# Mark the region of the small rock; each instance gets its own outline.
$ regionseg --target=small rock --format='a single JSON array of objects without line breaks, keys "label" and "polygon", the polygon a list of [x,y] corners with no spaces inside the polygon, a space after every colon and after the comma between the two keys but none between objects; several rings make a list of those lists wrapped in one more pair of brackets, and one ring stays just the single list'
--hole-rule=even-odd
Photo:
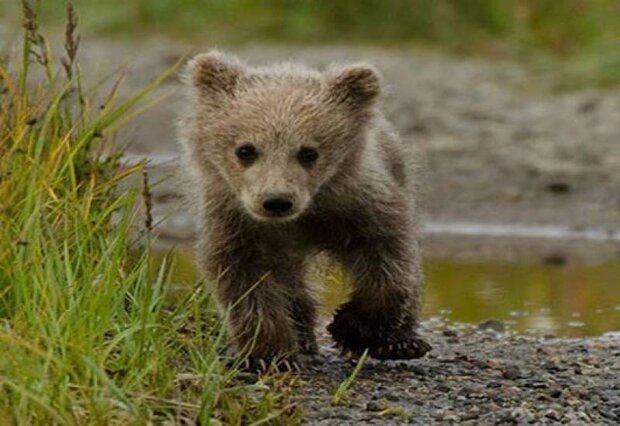
[{"label": "small rock", "polygon": [[593,99],[588,99],[580,103],[578,107],[577,106],[577,111],[581,113],[588,113],[592,112],[597,109],[600,103],[600,100],[595,98],[591,98]]},{"label": "small rock", "polygon": [[547,190],[552,193],[557,195],[566,194],[570,192],[571,188],[570,184],[560,181],[555,181],[557,182],[552,182],[547,185]]},{"label": "small rock", "polygon": [[551,372],[557,372],[562,370],[564,368],[562,368],[554,361],[552,360],[544,362],[541,366],[541,368]]},{"label": "small rock", "polygon": [[502,375],[505,379],[513,380],[521,377],[521,371],[516,367],[508,367],[503,370]]},{"label": "small rock", "polygon": [[550,389],[549,390],[548,394],[553,398],[560,398],[558,397],[562,396],[562,389],[558,387],[554,387]]},{"label": "small rock", "polygon": [[410,367],[410,370],[414,373],[419,376],[426,376],[428,373],[427,369],[424,367],[420,365],[415,364]]},{"label": "small rock", "polygon": [[478,329],[484,331],[490,330],[496,332],[501,333],[505,331],[505,325],[502,321],[491,319],[489,319],[478,324]]},{"label": "small rock", "polygon": [[528,423],[533,422],[537,419],[533,412],[528,409],[524,407],[518,407],[511,412],[511,418],[521,423],[522,422]]},{"label": "small rock", "polygon": [[473,411],[460,415],[460,419],[463,421],[472,420],[478,419],[480,415],[479,413],[475,411]]},{"label": "small rock", "polygon": [[436,388],[438,391],[443,392],[450,392],[452,389],[448,386],[445,384],[439,384]]},{"label": "small rock", "polygon": [[576,414],[576,416],[579,420],[584,421],[589,423],[593,420],[591,418],[586,412],[582,411],[578,411]]},{"label": "small rock", "polygon": [[447,413],[449,414],[445,414],[442,418],[442,420],[446,421],[455,422],[460,422],[460,417],[455,414],[451,413]]},{"label": "small rock", "polygon": [[489,358],[487,361],[487,366],[492,369],[496,369],[500,367],[501,365],[500,361],[498,360],[493,358]]},{"label": "small rock", "polygon": [[555,266],[562,266],[566,264],[567,262],[566,256],[562,254],[557,253],[553,253],[548,255],[543,258],[543,263],[548,265]]},{"label": "small rock", "polygon": [[480,369],[486,369],[488,366],[486,362],[479,359],[472,359],[469,361],[473,364],[472,365]]},{"label": "small rock", "polygon": [[458,332],[457,334],[456,330],[448,328],[448,329],[443,330],[442,335],[448,337],[456,337],[458,336]]},{"label": "small rock", "polygon": [[382,411],[387,408],[386,407],[387,405],[385,400],[379,400],[375,401],[369,401],[366,405],[365,410],[367,411],[374,412],[378,412]]},{"label": "small rock", "polygon": [[545,382],[538,380],[532,380],[525,383],[525,386],[530,388],[537,389],[543,389],[547,387],[547,385]]},{"label": "small rock", "polygon": [[559,421],[561,418],[561,416],[559,412],[553,409],[549,409],[544,412],[544,417]]},{"label": "small rock", "polygon": [[468,384],[464,386],[460,389],[459,394],[468,396],[473,395],[479,395],[484,393],[485,387],[481,385],[473,383],[474,384]]}]

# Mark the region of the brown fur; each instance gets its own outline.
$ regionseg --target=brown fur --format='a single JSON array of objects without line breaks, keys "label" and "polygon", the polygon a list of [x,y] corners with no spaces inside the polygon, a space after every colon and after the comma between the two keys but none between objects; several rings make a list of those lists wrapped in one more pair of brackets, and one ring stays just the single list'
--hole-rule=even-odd
[{"label": "brown fur", "polygon": [[[197,257],[207,277],[218,282],[218,301],[229,310],[231,331],[238,349],[250,348],[253,359],[295,358],[300,353],[316,352],[314,329],[316,322],[315,304],[302,278],[309,258],[324,251],[350,271],[354,288],[351,301],[340,307],[328,329],[340,347],[359,356],[367,347],[371,356],[382,359],[412,358],[422,356],[431,348],[416,333],[422,277],[418,244],[415,235],[412,181],[398,137],[376,106],[381,86],[378,73],[367,64],[333,68],[322,73],[290,62],[263,68],[250,67],[217,51],[196,56],[188,66],[187,77],[190,87],[188,107],[180,122],[180,139],[186,167],[193,179],[188,192],[195,205],[200,224]],[[270,194],[283,194],[294,205],[285,217],[270,217],[263,203]],[[250,142],[257,150],[258,156],[250,165],[237,159],[236,149]],[[316,150],[320,156],[311,166],[301,164],[297,156],[302,145]]]}]

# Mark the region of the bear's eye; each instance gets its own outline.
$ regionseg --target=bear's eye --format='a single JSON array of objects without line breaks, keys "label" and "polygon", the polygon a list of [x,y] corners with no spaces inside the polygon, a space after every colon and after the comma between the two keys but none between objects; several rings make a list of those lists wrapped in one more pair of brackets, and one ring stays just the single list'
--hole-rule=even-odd
[{"label": "bear's eye", "polygon": [[319,155],[316,149],[309,147],[302,147],[297,154],[297,158],[300,163],[305,166],[310,166],[315,163],[319,156]]},{"label": "bear's eye", "polygon": [[254,145],[248,143],[240,146],[236,149],[235,154],[243,163],[248,164],[254,161],[258,156],[258,152]]}]

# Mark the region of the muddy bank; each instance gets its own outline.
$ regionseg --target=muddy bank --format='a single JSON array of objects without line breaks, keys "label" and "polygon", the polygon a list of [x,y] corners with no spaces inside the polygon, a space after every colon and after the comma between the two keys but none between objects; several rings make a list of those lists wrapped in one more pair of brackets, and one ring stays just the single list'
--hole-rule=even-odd
[{"label": "muddy bank", "polygon": [[352,362],[343,362],[325,339],[320,356],[311,361],[308,373],[304,374],[300,403],[307,417],[307,424],[329,425],[380,424],[529,424],[618,424],[620,420],[620,339],[617,334],[594,339],[550,339],[505,333],[501,322],[491,321],[478,325],[445,324],[438,318],[425,323],[426,333],[435,349],[422,360],[381,362],[368,361],[341,405],[332,405],[333,392],[353,369]]}]

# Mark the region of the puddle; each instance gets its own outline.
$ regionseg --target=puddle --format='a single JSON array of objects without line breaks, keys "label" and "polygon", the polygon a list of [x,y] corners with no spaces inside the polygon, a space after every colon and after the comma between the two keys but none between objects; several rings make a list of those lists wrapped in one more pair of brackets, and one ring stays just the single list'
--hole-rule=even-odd
[{"label": "puddle", "polygon": [[569,264],[560,266],[537,264],[460,263],[451,261],[431,261],[426,262],[427,284],[425,294],[425,312],[427,316],[444,314],[450,320],[461,322],[478,322],[488,319],[498,319],[504,321],[514,330],[521,332],[529,331],[541,334],[554,334],[560,336],[597,336],[607,332],[620,330],[620,261],[598,264]]},{"label": "puddle", "polygon": [[[494,263],[488,262],[459,262],[448,260],[426,260],[425,265],[426,281],[423,318],[440,316],[450,321],[476,323],[491,319],[503,321],[509,330],[570,337],[595,336],[620,330],[620,261],[597,264],[572,264],[562,265]],[[176,256],[172,280],[174,294],[196,281],[196,273],[188,255],[179,252]],[[320,292],[325,311],[329,312],[346,299],[346,291],[337,275],[327,277],[328,284]]]}]

